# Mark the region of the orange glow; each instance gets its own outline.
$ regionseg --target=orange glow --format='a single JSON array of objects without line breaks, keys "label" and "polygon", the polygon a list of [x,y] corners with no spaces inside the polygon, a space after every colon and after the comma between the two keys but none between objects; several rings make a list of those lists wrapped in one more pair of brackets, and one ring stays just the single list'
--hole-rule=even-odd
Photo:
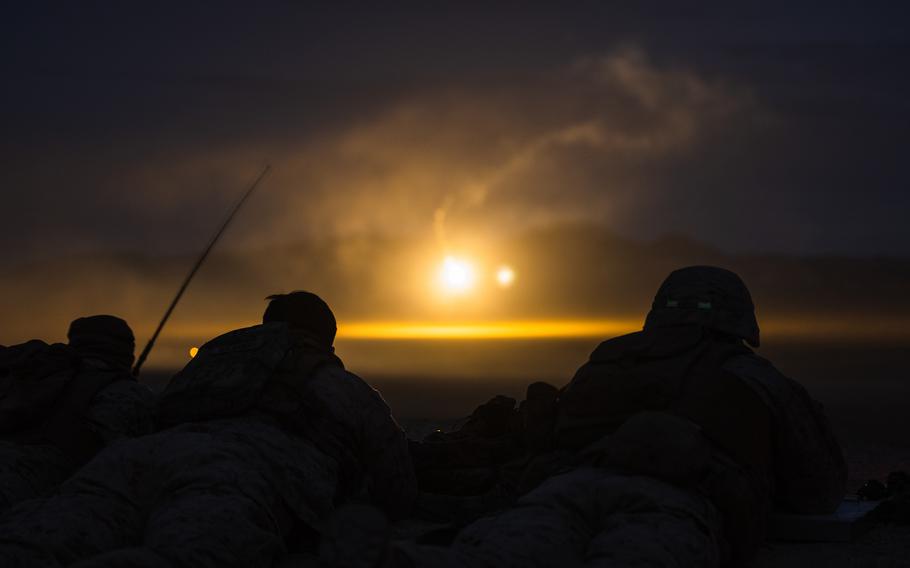
[{"label": "orange glow", "polygon": [[360,322],[339,325],[338,334],[339,339],[476,339],[532,339],[587,338],[607,337],[627,333],[641,329],[641,320],[546,320],[479,322],[449,324],[429,322]]},{"label": "orange glow", "polygon": [[[643,318],[590,318],[545,320],[539,319],[491,321],[373,320],[359,321],[340,318],[338,339],[454,339],[475,338],[479,339],[566,338],[609,337],[642,329]],[[897,318],[890,320],[873,320],[862,322],[807,317],[803,318],[769,318],[762,321],[762,338],[774,338],[779,340],[826,339],[861,340],[865,339],[896,340],[910,340],[910,331],[905,320]],[[255,320],[239,320],[175,326],[170,330],[171,337],[186,342],[211,338],[231,330],[258,324]],[[140,328],[137,333],[150,333],[154,328]]]},{"label": "orange glow", "polygon": [[440,284],[444,292],[451,294],[463,294],[469,291],[474,287],[475,279],[475,271],[473,266],[469,261],[451,256],[447,256],[440,267],[438,275]]},{"label": "orange glow", "polygon": [[506,288],[510,287],[514,283],[515,277],[515,272],[511,267],[507,266],[501,266],[498,270],[496,274],[496,279],[498,283],[501,287]]},{"label": "orange glow", "polygon": [[199,350],[198,347],[193,346],[189,350],[189,354],[190,358],[194,358],[197,354]]},{"label": "orange glow", "polygon": [[[641,329],[643,320],[637,317],[540,319],[484,321],[480,320],[351,320],[341,316],[337,336],[340,342],[401,341],[544,341],[548,340],[597,342]],[[762,320],[762,340],[767,345],[792,341],[910,341],[910,327],[903,318],[871,318],[864,321],[839,318],[804,317],[767,317]],[[215,337],[229,331],[257,324],[259,319],[184,323],[171,328],[150,368],[169,368],[185,365],[188,352],[186,346]],[[146,327],[138,327],[137,335],[151,334],[154,328],[150,325]]]}]

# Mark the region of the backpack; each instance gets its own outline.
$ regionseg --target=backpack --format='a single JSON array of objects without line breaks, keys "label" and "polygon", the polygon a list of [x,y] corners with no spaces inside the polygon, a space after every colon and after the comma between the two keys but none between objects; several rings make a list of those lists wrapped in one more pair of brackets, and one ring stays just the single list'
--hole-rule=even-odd
[{"label": "backpack", "polygon": [[677,326],[634,333],[611,339],[600,344],[559,395],[556,432],[557,444],[565,449],[578,450],[613,432],[629,418],[640,412],[668,410],[686,394],[694,377],[720,369],[724,361],[733,356],[752,352],[740,344],[716,341],[709,331],[699,326]]},{"label": "backpack", "polygon": [[232,331],[217,337],[203,345],[193,359],[173,377],[159,398],[157,412],[159,423],[165,427],[187,422],[203,421],[240,415],[252,409],[257,403],[266,385],[292,346],[292,341],[286,323],[274,322]]}]

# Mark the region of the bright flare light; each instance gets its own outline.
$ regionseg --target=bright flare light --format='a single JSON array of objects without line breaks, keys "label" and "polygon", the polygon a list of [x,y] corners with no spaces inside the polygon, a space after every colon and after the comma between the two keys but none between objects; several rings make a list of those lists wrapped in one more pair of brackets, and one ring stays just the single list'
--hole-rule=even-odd
[{"label": "bright flare light", "polygon": [[429,340],[510,339],[599,338],[605,338],[632,332],[641,328],[640,318],[628,320],[529,320],[449,323],[427,322],[352,322],[339,326],[338,337],[342,339],[395,340]]},{"label": "bright flare light", "polygon": [[498,270],[496,274],[496,278],[497,282],[501,287],[505,288],[510,287],[514,283],[515,277],[515,272],[511,267],[507,266],[501,266]]},{"label": "bright flare light", "polygon": [[464,260],[451,256],[447,256],[444,260],[439,272],[439,279],[443,290],[448,293],[455,294],[462,294],[468,292],[473,288],[476,278],[474,268],[472,264]]},{"label": "bright flare light", "polygon": [[194,358],[197,354],[199,350],[198,347],[193,346],[189,350],[189,354],[190,358]]}]

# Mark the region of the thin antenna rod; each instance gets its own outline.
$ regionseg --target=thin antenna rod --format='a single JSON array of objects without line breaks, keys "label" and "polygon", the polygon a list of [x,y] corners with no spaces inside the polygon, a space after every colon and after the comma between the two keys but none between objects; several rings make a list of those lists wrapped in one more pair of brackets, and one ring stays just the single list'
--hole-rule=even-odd
[{"label": "thin antenna rod", "polygon": [[272,166],[266,165],[262,171],[249,188],[243,195],[234,207],[213,237],[185,279],[157,327],[155,331],[138,358],[132,372],[134,376],[138,377],[142,366],[147,358],[164,326],[196,273],[204,262],[211,251],[243,205],[270,171]]}]

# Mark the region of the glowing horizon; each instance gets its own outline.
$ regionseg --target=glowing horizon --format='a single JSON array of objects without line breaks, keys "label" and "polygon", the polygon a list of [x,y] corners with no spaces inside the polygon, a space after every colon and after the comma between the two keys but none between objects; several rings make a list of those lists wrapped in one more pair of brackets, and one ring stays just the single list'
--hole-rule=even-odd
[{"label": "glowing horizon", "polygon": [[641,319],[633,320],[523,320],[444,323],[412,321],[390,321],[356,322],[339,325],[337,339],[377,339],[532,339],[587,338],[624,334],[641,329]]},{"label": "glowing horizon", "polygon": [[[338,325],[337,340],[425,339],[544,339],[609,337],[641,330],[645,318],[639,317],[614,318],[573,318],[454,321],[423,320],[341,320]],[[822,320],[818,318],[770,318],[761,327],[763,336],[803,338],[894,338],[905,339],[910,337],[910,330],[903,319],[875,320],[858,326],[856,322],[839,319]],[[191,339],[212,338],[233,329],[256,325],[259,321],[224,321],[200,325],[175,325],[166,334],[167,340],[186,341],[193,346]],[[151,332],[152,327],[140,326],[135,330],[140,338]]]},{"label": "glowing horizon", "polygon": [[[642,329],[643,318],[635,317],[614,318],[538,319],[486,321],[382,320],[357,320],[339,324],[337,342],[347,354],[359,343],[406,342],[420,343],[471,342],[476,344],[515,341],[565,341],[598,342]],[[878,320],[861,325],[841,319],[770,318],[762,328],[763,338],[774,342],[827,340],[844,341],[894,340],[905,341],[910,339],[910,331],[902,319]],[[174,325],[159,344],[159,350],[148,368],[169,369],[186,363],[191,357],[187,349],[231,330],[256,325],[259,321],[224,321],[202,325]],[[359,367],[370,368],[369,361],[378,356],[382,367],[388,367],[388,361],[374,353],[366,362],[358,361]],[[136,334],[141,338],[152,331],[141,327]],[[464,353],[469,359],[475,351],[472,347]],[[555,349],[552,344],[545,349]]]}]

